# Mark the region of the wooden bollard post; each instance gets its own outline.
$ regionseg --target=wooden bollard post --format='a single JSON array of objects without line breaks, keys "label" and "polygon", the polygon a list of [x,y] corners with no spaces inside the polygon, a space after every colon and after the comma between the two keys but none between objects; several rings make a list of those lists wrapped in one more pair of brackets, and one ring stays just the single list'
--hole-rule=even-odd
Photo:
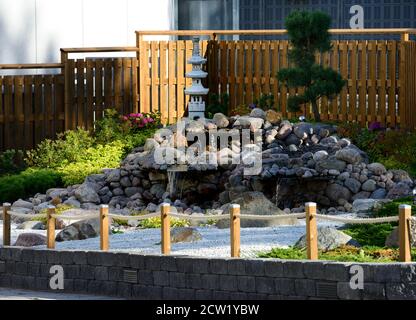
[{"label": "wooden bollard post", "polygon": [[49,206],[47,210],[47,248],[50,249],[55,249],[55,237],[56,219],[52,216],[56,214],[56,210],[54,206]]},{"label": "wooden bollard post", "polygon": [[399,254],[400,262],[411,262],[411,254],[410,235],[410,231],[409,224],[411,217],[411,213],[412,207],[409,205],[400,205],[399,210]]},{"label": "wooden bollard post", "polygon": [[230,212],[230,221],[231,253],[231,257],[235,258],[239,258],[240,256],[241,249],[240,248],[240,205],[233,204],[231,207]]},{"label": "wooden bollard post", "polygon": [[306,203],[306,234],[307,256],[308,260],[318,260],[318,253],[317,224],[316,217],[317,207],[316,203]]},{"label": "wooden bollard post", "polygon": [[170,209],[170,204],[164,203],[161,206],[161,250],[162,254],[167,255],[169,255],[171,251],[171,247],[170,228],[170,215],[169,217]]},{"label": "wooden bollard post", "polygon": [[100,249],[103,251],[108,251],[109,249],[109,219],[108,215],[109,213],[109,209],[108,205],[101,205],[100,208]]},{"label": "wooden bollard post", "polygon": [[11,208],[11,204],[7,203],[4,203],[3,206],[3,245],[6,246],[10,246],[11,240],[11,219],[9,214],[7,213],[9,212]]}]

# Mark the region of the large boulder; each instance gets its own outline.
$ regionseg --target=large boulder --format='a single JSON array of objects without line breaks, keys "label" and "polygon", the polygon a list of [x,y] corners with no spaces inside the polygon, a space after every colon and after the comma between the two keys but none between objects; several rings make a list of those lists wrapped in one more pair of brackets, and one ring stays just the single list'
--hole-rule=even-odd
[{"label": "large boulder", "polygon": [[178,228],[173,228],[171,231],[171,242],[174,243],[194,242],[202,240],[202,236],[195,228],[185,227],[183,227]]},{"label": "large boulder", "polygon": [[343,149],[338,151],[336,154],[336,159],[344,161],[350,164],[355,164],[359,163],[363,160],[361,156],[360,152],[353,148],[348,148],[350,147]]},{"label": "large boulder", "polygon": [[389,200],[368,199],[358,199],[353,202],[353,212],[362,213],[369,213],[375,210],[377,210],[381,208],[384,204],[390,202]]},{"label": "large boulder", "polygon": [[61,242],[66,241],[81,240],[98,237],[100,233],[100,219],[91,219],[89,220],[85,220],[74,223],[64,228],[56,237],[56,241]]},{"label": "large boulder", "polygon": [[317,162],[315,167],[317,171],[321,172],[325,170],[336,170],[340,172],[343,172],[346,167],[346,162],[332,158],[331,156],[330,158],[322,160],[318,162]]},{"label": "large boulder", "polygon": [[412,195],[412,189],[407,182],[399,182],[391,189],[390,190],[387,195],[387,199],[389,199],[393,200],[403,198]]},{"label": "large boulder", "polygon": [[20,199],[16,201],[12,204],[12,209],[21,208],[32,210],[34,206],[31,202],[25,201],[21,199]]},{"label": "large boulder", "polygon": [[[399,229],[397,226],[386,239],[385,246],[391,248],[395,248],[399,247]],[[414,223],[409,224],[411,225],[410,230],[411,237],[410,238],[411,246],[416,249],[416,223],[412,222]]]},{"label": "large boulder", "polygon": [[78,200],[82,203],[92,203],[99,204],[100,202],[100,198],[96,191],[93,187],[88,184],[83,184],[75,190],[75,194],[74,194],[77,200]]},{"label": "large boulder", "polygon": [[239,117],[234,123],[234,127],[249,128],[253,131],[255,131],[261,129],[264,123],[264,120],[260,118],[256,118],[245,116],[241,116],[243,117]]},{"label": "large boulder", "polygon": [[256,108],[252,110],[250,114],[250,117],[263,119],[264,121],[266,118],[266,112],[263,110],[259,108]]},{"label": "large boulder", "polygon": [[[277,207],[260,192],[245,192],[237,199],[233,200],[233,204],[237,204],[240,205],[241,215],[280,215],[285,213]],[[297,219],[293,218],[270,220],[265,221],[257,220],[248,220],[243,218],[241,221],[241,228],[249,228],[251,227],[258,228],[282,225],[297,225]],[[229,228],[230,224],[229,219],[226,219],[217,221],[217,227],[222,228]],[[221,208],[225,214],[229,214],[231,204],[227,204]]]},{"label": "large boulder", "polygon": [[[352,237],[334,228],[328,227],[322,227],[318,229],[318,249],[325,251],[333,250],[342,246],[349,245],[358,246],[357,242],[352,239]],[[302,249],[306,248],[306,234],[299,239],[295,245],[296,248],[300,248]]]},{"label": "large boulder", "polygon": [[385,174],[387,171],[384,165],[383,165],[379,163],[371,163],[373,164],[369,164],[367,168],[374,174],[379,176]]},{"label": "large boulder", "polygon": [[280,124],[282,120],[281,117],[278,112],[277,112],[273,110],[267,110],[266,113],[266,121],[270,122],[273,125],[278,125]]},{"label": "large boulder", "polygon": [[343,186],[336,183],[332,183],[334,184],[329,185],[327,189],[326,190],[326,196],[333,202],[337,203],[341,199],[348,201],[350,200],[352,195],[349,189]]},{"label": "large boulder", "polygon": [[32,233],[24,233],[19,235],[14,245],[14,246],[21,247],[32,247],[37,246],[46,245],[47,239],[46,237],[40,234]]},{"label": "large boulder", "polygon": [[225,115],[221,113],[218,113],[214,115],[213,120],[215,124],[219,129],[226,128],[227,128],[229,124],[229,120],[228,119]]}]

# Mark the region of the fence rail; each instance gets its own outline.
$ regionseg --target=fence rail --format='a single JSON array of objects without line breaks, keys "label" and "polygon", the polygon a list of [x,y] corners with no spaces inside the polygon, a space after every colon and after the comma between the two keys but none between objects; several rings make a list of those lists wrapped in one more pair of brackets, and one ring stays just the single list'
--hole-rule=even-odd
[{"label": "fence rail", "polygon": [[[178,36],[204,35],[210,37],[201,41],[202,54],[209,60],[206,66],[209,75],[205,84],[212,94],[228,93],[230,97],[230,108],[251,104],[263,94],[273,94],[275,101],[274,108],[285,117],[295,116],[287,107],[287,98],[298,93],[277,82],[276,73],[289,65],[288,55],[289,43],[285,40],[218,40],[222,36],[239,35],[244,37],[262,35],[266,36],[287,34],[285,30],[200,30],[196,31],[136,31],[137,43],[135,47],[109,47],[61,48],[61,62],[42,64],[16,64],[0,65],[0,70],[36,69],[45,74],[29,75],[6,75],[0,77],[0,152],[9,149],[31,149],[44,138],[53,138],[57,133],[78,127],[93,129],[94,121],[101,118],[105,108],[116,108],[120,113],[160,111],[163,121],[172,123],[185,115],[188,98],[183,91],[192,82],[184,76],[192,68],[187,62],[192,53],[192,42],[188,40],[150,41],[145,40],[147,35]],[[327,54],[317,55],[317,61],[323,65],[337,69],[348,82],[340,96],[333,100],[323,99],[319,103],[323,120],[358,121],[363,127],[376,120],[386,126],[416,130],[416,42],[410,40],[410,36],[416,34],[416,29],[381,29],[347,30],[330,30],[333,35],[350,35],[355,36],[376,34],[400,36],[400,40],[363,40],[333,41],[333,50]],[[135,57],[102,58],[87,56],[98,53],[136,53]],[[71,59],[71,54],[84,54],[86,58]],[[60,70],[59,74],[47,74],[52,69]]]},{"label": "fence rail", "polygon": [[310,260],[319,260],[318,247],[318,220],[322,220],[339,222],[351,224],[377,224],[391,222],[399,222],[399,257],[401,262],[411,262],[411,228],[410,223],[415,221],[411,214],[412,207],[408,205],[399,205],[399,216],[392,217],[367,219],[363,218],[358,219],[342,218],[317,214],[317,203],[308,203],[305,205],[306,213],[278,215],[261,215],[257,216],[251,215],[242,215],[240,212],[240,206],[235,204],[231,205],[229,215],[209,215],[194,217],[183,214],[175,214],[170,212],[170,205],[165,203],[161,205],[161,212],[138,216],[122,216],[115,214],[111,214],[107,205],[100,206],[99,214],[90,213],[82,215],[73,216],[64,214],[57,215],[54,206],[48,207],[47,214],[29,215],[13,212],[9,203],[3,204],[3,246],[10,246],[11,242],[11,217],[26,218],[47,218],[47,249],[55,249],[55,233],[56,219],[65,220],[83,220],[95,218],[100,218],[100,249],[103,251],[108,251],[110,247],[109,240],[109,231],[110,219],[135,220],[140,221],[159,216],[161,219],[161,253],[167,255],[171,254],[171,242],[170,219],[174,217],[183,219],[194,220],[219,220],[226,219],[230,220],[230,249],[231,257],[235,258],[239,258],[241,254],[241,232],[240,225],[241,219],[258,220],[270,220],[291,218],[306,219],[306,242],[307,258]]}]

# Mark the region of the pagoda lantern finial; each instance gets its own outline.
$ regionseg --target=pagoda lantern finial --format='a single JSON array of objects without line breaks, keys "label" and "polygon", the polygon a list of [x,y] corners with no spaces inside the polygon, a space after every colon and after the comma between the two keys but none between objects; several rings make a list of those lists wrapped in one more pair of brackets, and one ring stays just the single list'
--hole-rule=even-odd
[{"label": "pagoda lantern finial", "polygon": [[190,96],[190,100],[188,106],[189,120],[204,119],[205,117],[205,103],[203,97],[207,95],[209,91],[209,89],[204,88],[202,84],[202,79],[204,79],[209,75],[202,70],[202,66],[208,61],[200,55],[199,37],[193,37],[193,55],[188,61],[189,64],[192,64],[192,71],[186,74],[186,77],[192,79],[192,86],[185,89],[185,94]]}]

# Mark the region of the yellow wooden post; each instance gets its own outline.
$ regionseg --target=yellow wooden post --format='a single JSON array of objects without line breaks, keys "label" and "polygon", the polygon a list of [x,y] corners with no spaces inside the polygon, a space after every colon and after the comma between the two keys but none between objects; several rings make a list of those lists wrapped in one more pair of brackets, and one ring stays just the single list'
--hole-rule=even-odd
[{"label": "yellow wooden post", "polygon": [[56,219],[52,216],[55,214],[56,210],[54,206],[49,206],[47,212],[47,248],[50,249],[55,249],[55,237]]},{"label": "yellow wooden post", "polygon": [[169,255],[171,251],[171,247],[170,228],[170,215],[169,217],[170,209],[170,204],[165,203],[161,205],[161,250],[162,254],[167,255]]},{"label": "yellow wooden post", "polygon": [[108,205],[101,205],[100,208],[100,249],[103,251],[108,251],[109,249],[109,219],[108,215],[109,213],[109,209]]},{"label": "yellow wooden post", "polygon": [[411,217],[411,205],[400,205],[399,210],[399,252],[400,262],[411,262],[411,254],[410,235],[410,231],[409,224]]},{"label": "yellow wooden post", "polygon": [[308,260],[318,260],[318,251],[317,226],[316,215],[317,207],[316,203],[306,203],[306,233],[307,255]]},{"label": "yellow wooden post", "polygon": [[401,35],[401,41],[407,42],[410,41],[410,34],[408,33],[404,33],[402,34]]},{"label": "yellow wooden post", "polygon": [[11,204],[9,203],[4,203],[3,206],[3,245],[6,246],[10,246],[11,238],[11,222],[10,215],[7,213],[9,212],[11,208]]},{"label": "yellow wooden post", "polygon": [[235,204],[231,206],[230,213],[230,226],[231,248],[231,257],[235,258],[239,258],[241,250],[240,249],[240,205]]}]

